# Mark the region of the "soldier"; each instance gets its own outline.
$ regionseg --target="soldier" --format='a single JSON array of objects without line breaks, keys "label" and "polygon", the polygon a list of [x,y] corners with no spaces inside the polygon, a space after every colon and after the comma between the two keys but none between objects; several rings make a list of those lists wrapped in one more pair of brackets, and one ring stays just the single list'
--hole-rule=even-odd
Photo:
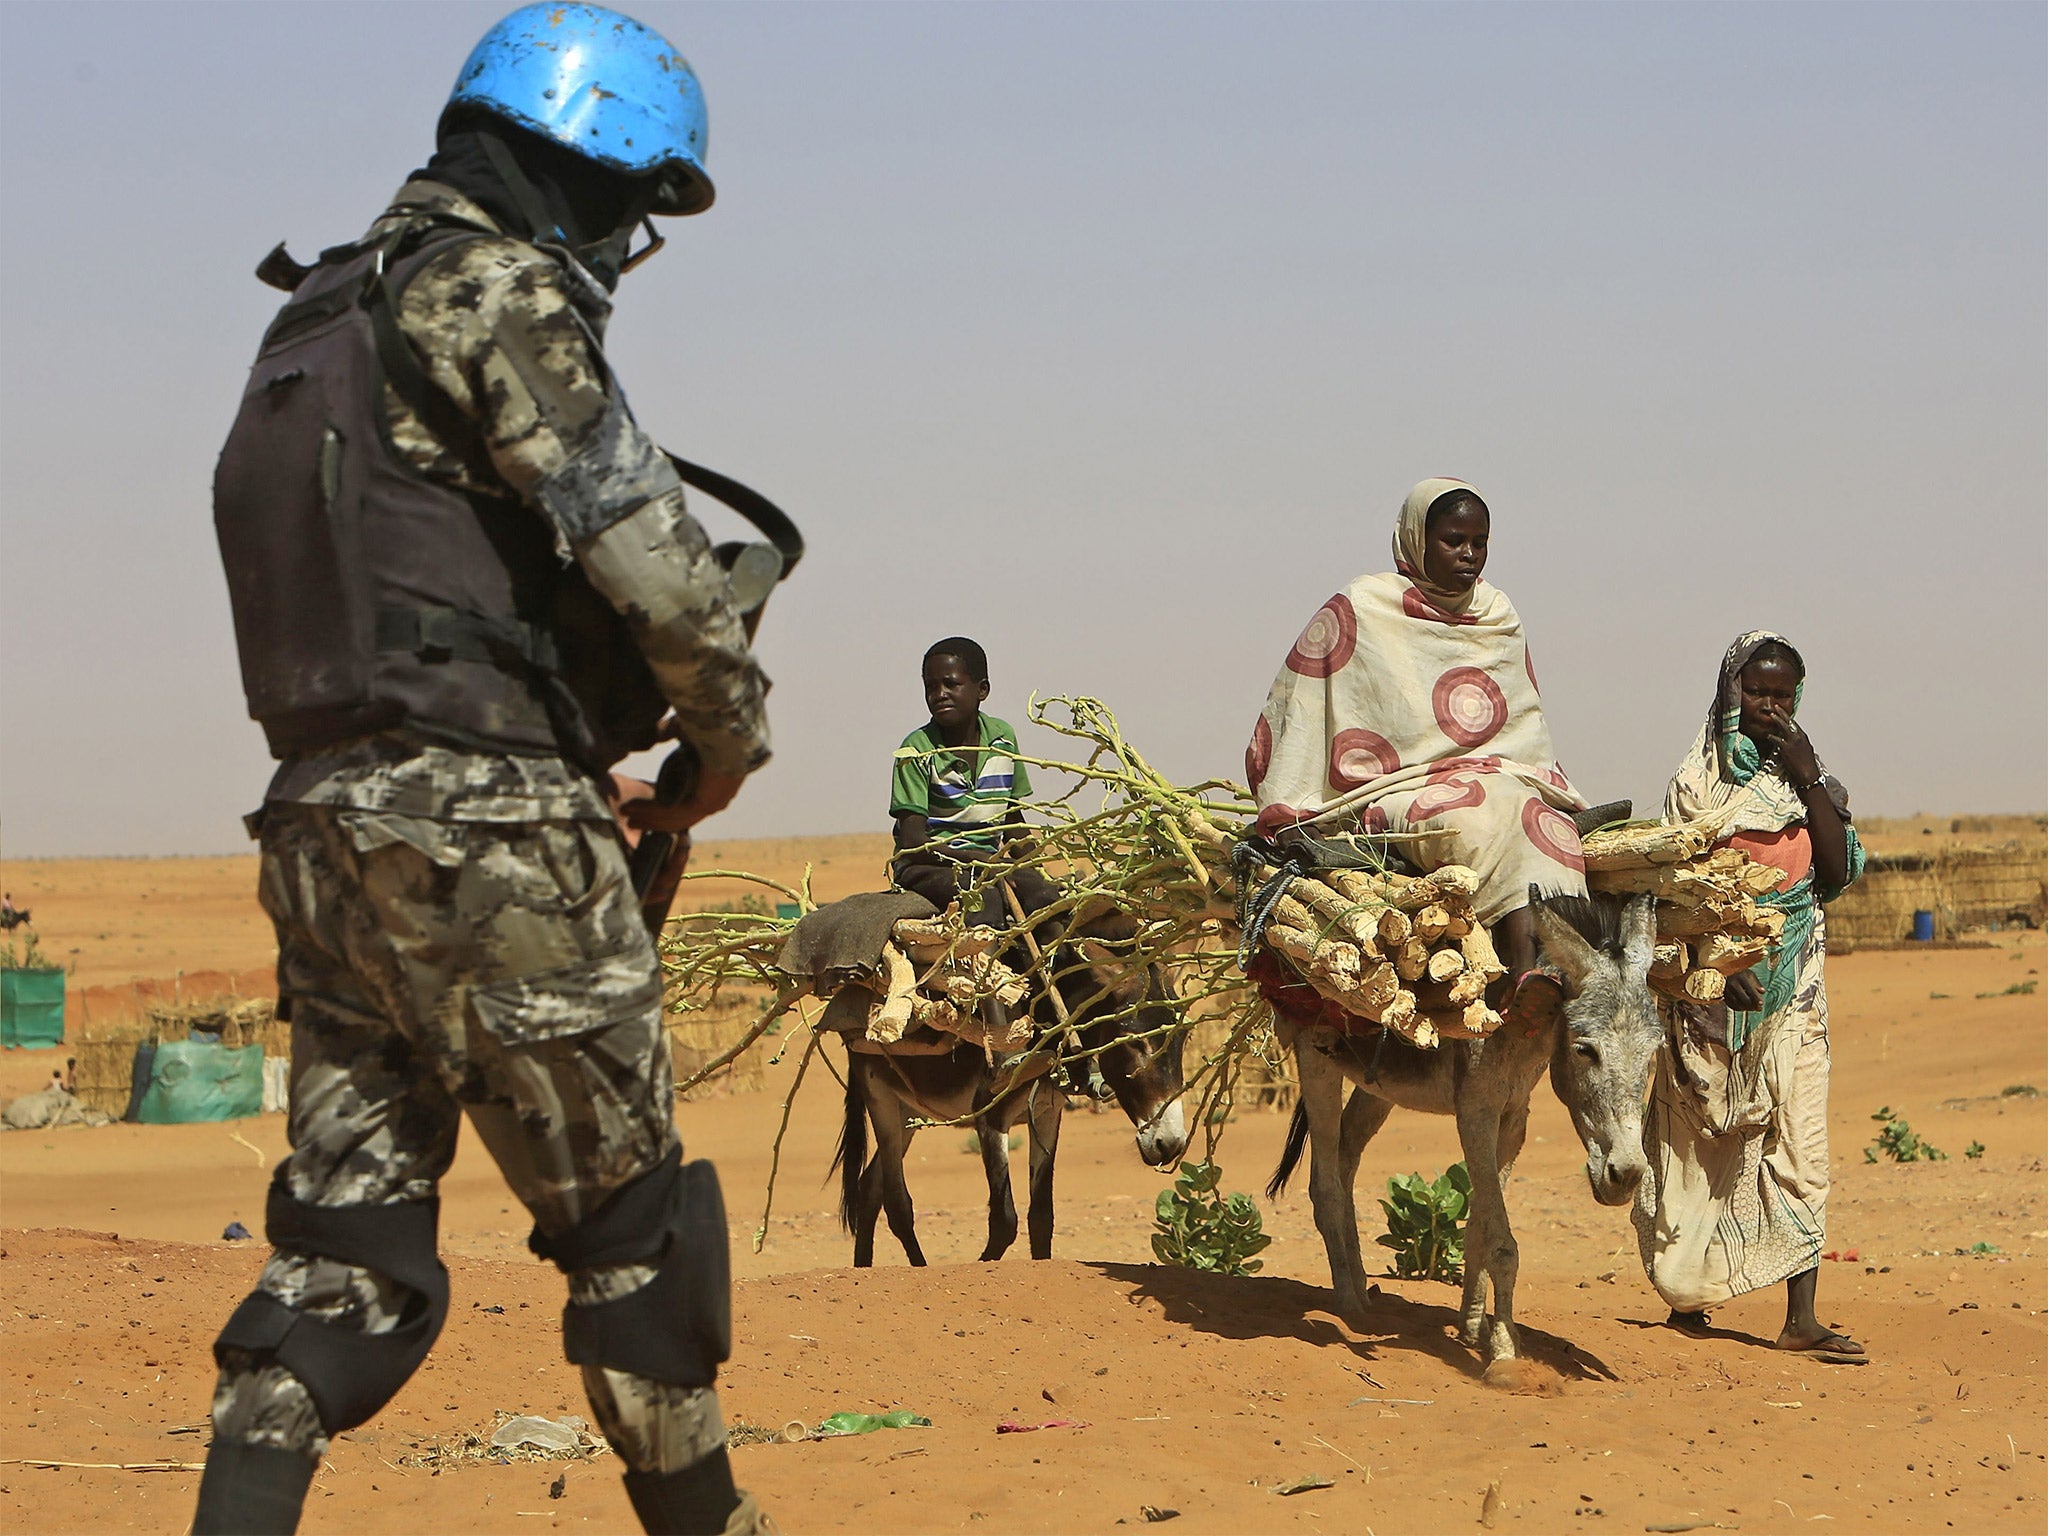
[{"label": "soldier", "polygon": [[663,38],[626,17],[591,6],[544,4],[518,10],[491,29],[465,64],[440,123],[436,153],[362,238],[303,268],[276,250],[258,273],[293,295],[267,333],[216,475],[216,516],[249,705],[281,765],[251,826],[261,843],[260,897],[278,932],[280,1013],[293,1023],[290,1144],[268,1198],[269,1261],[214,1346],[220,1370],[194,1532],[291,1532],[329,1437],[371,1419],[423,1361],[448,1311],[448,1277],[436,1254],[437,1192],[465,1113],[535,1220],[531,1246],[569,1276],[564,1341],[647,1531],[740,1533],[771,1528],[732,1479],[713,1379],[729,1347],[726,1225],[711,1165],[681,1163],[656,957],[609,804],[611,763],[669,733],[696,757],[696,788],[679,805],[638,798],[620,814],[637,829],[677,833],[721,809],[770,754],[761,675],[727,571],[684,506],[677,471],[630,415],[600,344],[612,289],[660,240],[628,254],[638,228],[709,207],[704,104],[695,74]]}]

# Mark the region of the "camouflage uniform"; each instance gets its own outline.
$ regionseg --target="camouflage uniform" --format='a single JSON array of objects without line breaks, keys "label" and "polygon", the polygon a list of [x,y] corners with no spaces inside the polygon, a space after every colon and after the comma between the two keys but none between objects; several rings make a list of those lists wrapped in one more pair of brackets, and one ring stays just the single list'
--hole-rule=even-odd
[{"label": "camouflage uniform", "polygon": [[[459,1119],[465,1112],[543,1234],[565,1232],[676,1147],[658,968],[609,810],[591,779],[559,758],[513,757],[378,734],[284,762],[260,813],[262,903],[277,927],[279,986],[294,1028],[287,1193],[311,1205],[350,1207],[430,1200],[455,1151]],[[609,300],[581,269],[515,239],[464,240],[428,262],[405,290],[397,317],[433,380],[476,425],[475,444],[442,442],[394,390],[383,401],[394,445],[419,470],[464,490],[527,498],[579,454],[585,475],[613,385],[596,345]],[[652,508],[673,538],[635,629],[683,730],[709,770],[744,774],[768,757],[765,687],[708,541],[672,488]],[[661,1473],[684,1468],[724,1443],[715,1394],[600,1367],[583,1368],[597,1421],[631,1469]],[[227,1350],[213,1406],[217,1439],[320,1456],[327,1442],[308,1390],[281,1365]],[[371,1269],[277,1248],[258,1288],[298,1311],[369,1335],[392,1331],[412,1298],[407,1287]],[[570,1274],[571,1303],[610,1301],[649,1283],[655,1268],[636,1263]],[[416,179],[375,228],[430,209],[489,226],[483,211],[450,189]],[[598,466],[615,461],[625,479],[658,452],[628,419]]]}]

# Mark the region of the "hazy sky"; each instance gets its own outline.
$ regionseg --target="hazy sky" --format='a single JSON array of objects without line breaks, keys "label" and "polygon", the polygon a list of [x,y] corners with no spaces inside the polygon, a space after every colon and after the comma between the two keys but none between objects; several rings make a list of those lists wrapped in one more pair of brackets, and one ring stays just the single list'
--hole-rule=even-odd
[{"label": "hazy sky", "polygon": [[[1530,627],[1558,749],[1586,793],[1654,804],[1702,715],[1722,648],[1743,627],[1782,628],[1809,657],[1806,724],[1864,813],[2048,808],[2048,9],[2040,5],[1515,6],[640,5],[630,8],[689,55],[706,85],[718,203],[624,286],[612,352],[642,422],[675,449],[760,486],[804,524],[813,554],[770,611],[763,639],[779,755],[715,829],[729,835],[884,828],[890,749],[923,718],[916,665],[929,640],[963,630],[988,646],[996,712],[1017,719],[1031,690],[1097,693],[1168,773],[1241,775],[1243,742],[1282,654],[1317,603],[1361,570],[1386,569],[1393,513],[1414,479],[1445,472],[1475,481],[1495,509],[1492,568]],[[259,731],[245,719],[208,506],[211,469],[275,295],[249,273],[279,237],[303,257],[359,233],[425,153],[455,70],[502,4],[14,4],[0,6],[0,741],[0,825],[7,855],[234,850],[269,770]]]}]

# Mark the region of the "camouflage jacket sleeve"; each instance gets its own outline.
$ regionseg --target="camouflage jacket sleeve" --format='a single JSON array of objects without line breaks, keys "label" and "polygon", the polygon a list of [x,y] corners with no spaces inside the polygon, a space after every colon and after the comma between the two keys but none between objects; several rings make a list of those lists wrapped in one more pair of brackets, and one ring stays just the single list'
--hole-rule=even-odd
[{"label": "camouflage jacket sleeve", "polygon": [[767,682],[751,653],[724,574],[699,523],[685,509],[681,484],[661,451],[634,421],[574,303],[566,273],[551,258],[521,241],[493,236],[465,241],[429,261],[405,288],[399,320],[434,381],[477,425],[487,465],[442,441],[388,389],[386,403],[395,443],[424,472],[467,489],[502,496],[507,488],[548,520],[595,586],[626,618],[685,734],[710,770],[741,775],[765,763],[770,751],[764,703]]}]

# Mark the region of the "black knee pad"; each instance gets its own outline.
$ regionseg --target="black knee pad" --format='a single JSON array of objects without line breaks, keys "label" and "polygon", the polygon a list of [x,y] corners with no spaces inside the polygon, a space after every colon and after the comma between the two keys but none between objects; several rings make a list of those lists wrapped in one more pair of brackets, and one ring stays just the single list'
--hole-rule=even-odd
[{"label": "black knee pad", "polygon": [[644,1531],[653,1536],[719,1536],[726,1529],[731,1513],[740,1505],[740,1495],[733,1481],[727,1448],[721,1445],[717,1450],[688,1467],[669,1473],[626,1472],[623,1479],[627,1494]]},{"label": "black knee pad", "polygon": [[614,1193],[597,1211],[569,1230],[549,1238],[536,1229],[528,1241],[532,1251],[568,1272],[631,1264],[658,1265],[656,1277],[641,1289],[613,1301],[591,1305],[569,1304],[564,1311],[564,1345],[570,1363],[607,1367],[680,1386],[709,1387],[730,1352],[730,1273],[728,1240],[722,1196],[712,1163],[701,1160],[683,1166],[676,1147],[651,1171]]},{"label": "black knee pad", "polygon": [[319,1206],[297,1201],[286,1192],[281,1173],[270,1189],[266,1214],[267,1239],[278,1249],[321,1257],[379,1272],[411,1291],[398,1328],[375,1336],[300,1313],[259,1289],[244,1300],[215,1342],[215,1358],[221,1364],[226,1350],[247,1351],[284,1367],[306,1387],[330,1436],[366,1422],[390,1400],[426,1357],[446,1318],[449,1302],[448,1276],[437,1255],[438,1200],[366,1206]]},{"label": "black knee pad", "polygon": [[297,1529],[316,1463],[306,1455],[282,1449],[216,1441],[208,1449],[190,1536],[291,1536]]}]

